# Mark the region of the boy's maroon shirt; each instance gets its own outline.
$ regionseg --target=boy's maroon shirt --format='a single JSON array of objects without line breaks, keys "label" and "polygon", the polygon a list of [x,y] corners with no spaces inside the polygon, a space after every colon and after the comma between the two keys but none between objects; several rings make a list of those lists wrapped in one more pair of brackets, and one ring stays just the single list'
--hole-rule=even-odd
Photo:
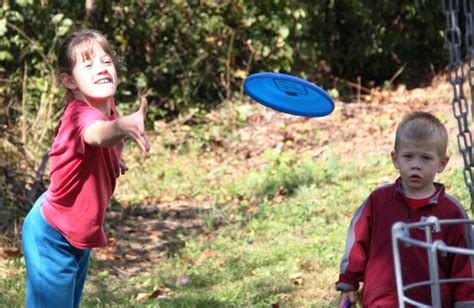
[{"label": "boy's maroon shirt", "polygon": [[[440,219],[468,219],[464,209],[454,198],[446,193],[443,184],[435,183],[437,192],[426,205],[421,207],[414,211],[406,204],[405,196],[400,188],[400,178],[393,184],[382,186],[373,191],[356,212],[349,228],[345,253],[342,259],[339,279],[336,285],[336,289],[346,291],[359,289],[359,283],[363,282],[362,303],[365,307],[373,307],[382,306],[397,307],[397,296],[392,247],[391,228],[394,223],[399,221],[407,223],[412,223],[422,221],[430,216],[435,216]],[[400,252],[404,285],[416,282],[429,280],[429,268],[426,249],[400,244]],[[455,278],[473,278],[473,261],[471,257],[449,253],[447,257],[439,256],[439,267],[440,279]],[[433,233],[433,240],[443,240],[447,246],[471,248],[471,230],[469,225],[458,224],[456,225],[443,225],[440,233]],[[443,307],[452,307],[455,302],[463,302],[474,307],[474,283],[456,283],[454,284],[441,284]],[[406,296],[414,300],[424,303],[431,303],[430,286],[414,288],[406,292]],[[414,239],[425,241],[425,229],[411,229],[410,236]]]},{"label": "boy's maroon shirt", "polygon": [[119,162],[123,146],[123,140],[115,146],[108,148],[102,148],[98,146],[90,146],[84,142],[84,132],[89,125],[97,121],[111,121],[117,118],[114,101],[111,99],[111,116],[106,116],[99,110],[82,101],[76,100],[70,101],[63,116],[50,153],[51,170],[50,175],[51,181],[42,207],[42,211],[48,223],[56,229],[74,246],[81,249],[102,246],[106,244],[107,240],[104,230],[104,224],[106,209],[116,186],[116,178],[120,175]]}]

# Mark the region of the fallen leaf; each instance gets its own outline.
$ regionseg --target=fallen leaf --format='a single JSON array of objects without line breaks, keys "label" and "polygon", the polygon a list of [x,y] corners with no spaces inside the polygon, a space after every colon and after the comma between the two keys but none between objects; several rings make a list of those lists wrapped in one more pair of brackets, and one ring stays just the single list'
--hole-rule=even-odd
[{"label": "fallen leaf", "polygon": [[107,260],[114,260],[121,259],[121,256],[114,253],[116,252],[112,251],[111,251],[105,248],[96,248],[93,252],[94,257],[95,259],[104,261]]},{"label": "fallen leaf", "polygon": [[160,295],[156,298],[159,300],[169,300],[173,298],[165,294],[162,295]]},{"label": "fallen leaf", "polygon": [[301,285],[303,282],[303,274],[301,273],[297,273],[289,275],[289,279],[296,285]]},{"label": "fallen leaf", "polygon": [[115,237],[110,237],[106,246],[102,247],[99,247],[93,250],[93,254],[95,259],[100,260],[117,260],[122,258],[122,256],[121,255],[117,253],[118,247],[118,242]]},{"label": "fallen leaf", "polygon": [[149,295],[146,293],[139,293],[136,297],[136,301],[138,301],[140,303],[144,303],[149,299]]},{"label": "fallen leaf", "polygon": [[140,293],[136,296],[136,300],[140,303],[144,303],[149,300],[154,299],[158,299],[162,300],[171,299],[172,297],[166,293],[171,293],[170,289],[166,288],[162,288],[161,286],[157,285],[155,285],[152,292],[150,293]]},{"label": "fallen leaf", "polygon": [[10,246],[12,247],[4,247],[3,249],[3,253],[8,257],[20,257],[22,256],[22,252],[20,248]]},{"label": "fallen leaf", "polygon": [[167,289],[162,288],[158,285],[155,285],[155,286],[152,292],[149,296],[149,299],[153,299],[157,298],[161,295],[164,295],[166,290]]}]

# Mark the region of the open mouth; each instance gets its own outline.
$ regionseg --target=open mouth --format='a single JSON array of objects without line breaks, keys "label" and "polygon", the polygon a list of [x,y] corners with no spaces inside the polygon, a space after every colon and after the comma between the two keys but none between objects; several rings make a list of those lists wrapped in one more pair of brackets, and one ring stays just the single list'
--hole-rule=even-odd
[{"label": "open mouth", "polygon": [[112,79],[110,78],[105,78],[101,79],[95,82],[97,84],[107,84],[112,83]]}]

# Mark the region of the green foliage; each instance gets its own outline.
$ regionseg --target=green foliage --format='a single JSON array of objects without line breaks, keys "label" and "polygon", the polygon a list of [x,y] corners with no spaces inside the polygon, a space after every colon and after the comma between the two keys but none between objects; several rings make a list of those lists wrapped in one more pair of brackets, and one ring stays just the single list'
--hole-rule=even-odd
[{"label": "green foliage", "polygon": [[0,13],[0,101],[6,113],[0,114],[0,124],[5,125],[25,145],[32,141],[30,152],[37,155],[49,144],[55,124],[64,105],[62,89],[55,70],[57,47],[66,34],[83,27],[97,28],[106,34],[124,63],[119,77],[121,84],[117,95],[120,111],[127,114],[135,105],[137,95],[146,94],[150,98],[149,121],[165,117],[173,117],[192,108],[208,110],[227,100],[234,100],[242,94],[242,81],[250,73],[262,71],[277,71],[299,75],[327,88],[340,89],[339,94],[343,96],[352,90],[338,80],[354,81],[361,75],[363,84],[381,85],[401,67],[407,65],[398,80],[420,82],[431,76],[428,72],[445,64],[440,32],[445,26],[439,3],[406,0],[395,2],[389,0],[375,1],[360,0],[342,1],[261,1],[257,3],[241,0],[222,3],[211,1],[151,1],[107,2],[91,1],[92,7],[86,7],[83,2],[43,1],[4,1]]},{"label": "green foliage", "polygon": [[[403,65],[407,65],[402,79],[418,81],[423,80],[431,69],[430,64],[439,67],[444,63],[441,32],[444,27],[440,4],[426,1],[369,1],[363,0],[315,2],[311,1],[262,1],[257,3],[240,0],[222,4],[211,1],[133,1],[118,3],[93,2],[94,6],[88,9],[80,2],[49,1],[42,5],[36,1],[5,2],[0,12],[0,33],[3,33],[0,45],[0,58],[3,63],[1,74],[7,79],[10,86],[1,87],[3,91],[9,90],[9,97],[18,101],[22,100],[21,82],[25,76],[42,80],[54,78],[55,53],[59,41],[69,32],[82,27],[97,28],[106,34],[124,60],[118,100],[130,104],[139,92],[148,94],[153,107],[151,117],[176,114],[191,107],[208,109],[240,92],[243,78],[249,73],[260,71],[278,71],[296,74],[322,85],[331,85],[335,77],[352,80],[361,75],[363,83],[372,82],[379,84],[388,79]],[[43,92],[51,92],[49,88],[39,85],[32,85],[31,95],[35,106]]]},{"label": "green foliage", "polygon": [[117,96],[121,112],[128,112],[134,105],[138,94],[147,94],[150,102],[149,120],[176,115],[192,108],[207,110],[226,100],[231,100],[242,94],[242,81],[250,73],[261,71],[279,71],[299,75],[327,88],[339,88],[347,94],[348,87],[336,81],[341,79],[354,80],[361,75],[363,84],[381,85],[401,67],[406,65],[400,81],[421,81],[430,76],[427,72],[444,64],[441,32],[444,27],[440,4],[407,0],[395,2],[389,0],[377,1],[356,0],[346,1],[262,1],[257,3],[240,0],[226,3],[210,1],[136,1],[108,3],[92,1],[93,7],[86,7],[82,2],[48,1],[4,1],[0,11],[0,97],[0,101],[7,113],[0,115],[0,122],[16,133],[25,144],[34,139],[36,146],[45,147],[52,137],[52,130],[63,106],[61,88],[55,70],[56,52],[59,43],[67,33],[83,27],[97,28],[106,34],[124,63],[120,76],[121,85]]}]

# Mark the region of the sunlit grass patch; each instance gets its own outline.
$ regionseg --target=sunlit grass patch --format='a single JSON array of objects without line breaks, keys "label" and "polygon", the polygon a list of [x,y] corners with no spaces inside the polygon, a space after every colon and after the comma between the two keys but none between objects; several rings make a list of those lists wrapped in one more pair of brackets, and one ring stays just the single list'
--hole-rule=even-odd
[{"label": "sunlit grass patch", "polygon": [[24,307],[25,303],[26,289],[25,273],[24,260],[21,258],[15,258],[1,259],[0,257],[0,303],[5,307]]},{"label": "sunlit grass patch", "polygon": [[[386,170],[387,160],[375,156],[372,163],[345,162],[336,157],[330,162],[321,162],[304,157],[294,158],[282,156],[278,158],[270,157],[267,166],[259,170],[251,170],[237,183],[229,184],[229,190],[247,204],[243,211],[237,206],[227,208],[226,215],[239,218],[219,228],[215,237],[188,240],[185,248],[175,257],[158,269],[157,280],[152,282],[171,289],[176,296],[165,304],[173,306],[182,300],[190,303],[191,299],[221,302],[238,306],[282,304],[293,305],[329,305],[334,302],[336,295],[333,286],[336,279],[339,261],[345,245],[345,235],[353,212],[371,190],[382,181],[391,179],[391,170]],[[303,278],[301,284],[297,285],[288,278],[294,273],[301,273]],[[176,281],[181,277],[189,277],[191,282],[185,286],[177,286]],[[271,200],[281,191],[286,191],[285,197],[277,203]],[[318,297],[298,296],[304,288]],[[254,211],[247,213],[248,202],[253,203]]]}]

